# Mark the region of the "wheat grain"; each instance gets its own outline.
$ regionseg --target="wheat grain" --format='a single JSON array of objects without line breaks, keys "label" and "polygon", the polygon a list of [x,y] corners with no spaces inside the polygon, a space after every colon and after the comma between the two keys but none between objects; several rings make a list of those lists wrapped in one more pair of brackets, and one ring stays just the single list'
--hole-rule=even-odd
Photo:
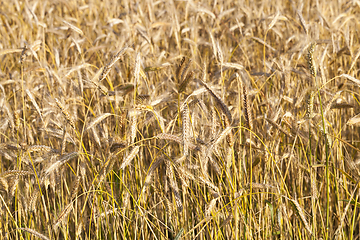
[{"label": "wheat grain", "polygon": [[[178,136],[170,134],[165,133],[161,133],[156,136],[156,138],[161,139],[167,140],[174,141],[180,144],[184,144],[182,138]],[[195,151],[199,151],[199,147],[191,142],[188,142],[187,144],[190,149]]]},{"label": "wheat grain", "polygon": [[34,211],[36,210],[35,206],[36,208],[35,204],[36,206],[36,202],[40,194],[40,192],[39,188],[35,188],[33,193],[30,198],[30,200],[28,204],[28,210],[30,211]]},{"label": "wheat grain", "polygon": [[283,128],[278,124],[272,120],[268,118],[265,118],[265,120],[269,122],[269,123],[275,127],[281,132],[285,134],[287,136],[293,138],[294,136]]},{"label": "wheat grain", "polygon": [[240,70],[243,70],[244,68],[244,66],[240,64],[236,63],[228,62],[226,62],[222,64],[223,67],[232,68]]},{"label": "wheat grain", "polygon": [[314,116],[313,107],[314,109],[314,96],[313,91],[310,91],[307,102],[307,117],[308,119],[312,119]]},{"label": "wheat grain", "polygon": [[183,185],[181,186],[185,187],[189,187],[188,178],[190,178],[194,179],[193,176],[180,166],[179,164],[175,163],[174,162],[175,174],[176,179],[180,179]]},{"label": "wheat grain", "polygon": [[[165,203],[167,212],[167,216],[168,216],[170,222],[172,222],[173,210],[172,204],[170,200],[165,196],[164,197]],[[169,193],[168,195],[170,195]]]},{"label": "wheat grain", "polygon": [[134,84],[136,90],[137,87],[139,78],[141,69],[140,65],[141,57],[140,53],[137,53],[135,61],[134,76]]},{"label": "wheat grain", "polygon": [[81,219],[80,222],[76,228],[76,237],[75,235],[76,239],[79,239],[79,237],[83,229],[83,222]]},{"label": "wheat grain", "polygon": [[174,179],[174,173],[172,164],[167,160],[165,160],[166,170],[166,175],[171,187],[172,193],[173,191],[174,196],[178,211],[181,212],[183,208],[182,205],[181,198],[179,193],[179,189],[177,184],[175,180]]},{"label": "wheat grain", "polygon": [[0,56],[13,53],[19,53],[23,51],[23,49],[19,48],[21,49],[8,49],[0,50]]},{"label": "wheat grain", "polygon": [[27,147],[26,151],[27,153],[36,152],[40,152],[38,153],[43,154],[51,152],[57,152],[57,150],[45,145],[34,145]]},{"label": "wheat grain", "polygon": [[219,193],[219,188],[217,187],[211,182],[202,176],[198,176],[198,180],[207,186],[212,189],[216,192]]},{"label": "wheat grain", "polygon": [[185,66],[182,66],[180,75],[180,79],[179,79],[181,83],[185,81],[188,75],[188,72],[192,61],[190,58],[185,65],[185,61],[183,64]]},{"label": "wheat grain", "polygon": [[9,191],[9,187],[8,183],[6,179],[2,177],[0,177],[0,183],[5,191],[8,192]]},{"label": "wheat grain", "polygon": [[[252,182],[251,185],[252,188],[255,189],[276,189],[276,187],[269,184],[260,183]],[[245,187],[245,189],[250,189],[250,184],[247,184]]]},{"label": "wheat grain", "polygon": [[216,54],[218,62],[219,62],[222,67],[223,61],[224,63],[224,58],[222,53],[220,45],[218,41],[216,41],[216,48],[217,54]]},{"label": "wheat grain", "polygon": [[273,28],[279,18],[280,14],[280,13],[278,10],[275,15],[269,25],[267,31],[268,31]]},{"label": "wheat grain", "polygon": [[316,177],[316,173],[314,169],[313,172],[311,174],[311,194],[312,198],[317,199],[319,195],[318,189],[317,188]]}]

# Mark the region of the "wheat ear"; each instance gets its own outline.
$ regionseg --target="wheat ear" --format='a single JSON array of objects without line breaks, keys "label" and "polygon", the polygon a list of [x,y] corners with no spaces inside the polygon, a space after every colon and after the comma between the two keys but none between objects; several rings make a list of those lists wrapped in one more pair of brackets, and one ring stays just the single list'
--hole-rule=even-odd
[{"label": "wheat ear", "polygon": [[187,105],[185,104],[182,111],[181,110],[182,120],[183,126],[182,124],[183,138],[183,153],[186,157],[188,154],[188,143],[190,140],[190,127],[189,110]]},{"label": "wheat ear", "polygon": [[138,153],[140,148],[140,146],[135,146],[126,158],[125,158],[120,167],[120,169],[124,169],[127,165],[128,166]]},{"label": "wheat ear", "polygon": [[181,82],[181,76],[186,66],[186,57],[184,56],[181,61],[176,71],[176,80],[179,82]]},{"label": "wheat ear", "polygon": [[194,71],[191,71],[190,73],[186,75],[186,76],[179,86],[178,93],[183,93],[181,92],[185,91],[186,88],[188,84],[192,79],[193,81],[194,75]]},{"label": "wheat ear", "polygon": [[217,203],[218,198],[215,198],[211,200],[207,206],[205,210],[205,216],[210,216],[211,214],[211,213],[215,207],[216,205],[216,201]]},{"label": "wheat ear", "polygon": [[169,160],[165,160],[166,170],[166,175],[170,184],[172,192],[173,192],[178,211],[181,212],[183,208],[180,195],[179,193],[179,189],[177,183],[174,179],[174,174],[173,167],[170,161]]},{"label": "wheat ear", "polygon": [[78,156],[78,152],[73,152],[68,154],[60,156],[60,158],[48,168],[47,169],[45,172],[45,176],[49,175],[51,173],[56,169],[61,166],[61,165],[74,158]]},{"label": "wheat ear", "polygon": [[109,63],[104,67],[99,77],[98,83],[104,80],[110,71],[112,67],[121,57],[124,54],[128,47],[126,46],[125,46],[113,56]]},{"label": "wheat ear", "polygon": [[30,233],[31,234],[38,238],[45,240],[49,240],[49,238],[42,234],[32,229],[28,228],[18,228],[19,230]]},{"label": "wheat ear", "polygon": [[103,114],[102,114],[96,118],[88,125],[87,130],[91,129],[92,128],[105,119],[110,116],[114,114],[109,113],[105,113]]},{"label": "wheat ear", "polygon": [[253,129],[253,123],[252,119],[251,106],[249,101],[248,90],[247,92],[247,88],[243,83],[243,100],[244,108],[245,120],[249,129]]},{"label": "wheat ear", "polygon": [[161,158],[152,163],[148,171],[147,175],[145,179],[143,188],[142,192],[145,192],[146,189],[150,184],[151,183],[153,174],[155,171],[160,165],[163,161],[163,158]]},{"label": "wheat ear", "polygon": [[315,41],[314,43],[311,43],[310,47],[309,47],[307,56],[308,66],[310,70],[311,75],[315,78],[316,78],[317,73],[316,69],[316,65],[314,60],[314,56],[313,56],[315,49],[316,45]]},{"label": "wheat ear", "polygon": [[305,216],[305,214],[303,210],[297,200],[293,199],[290,199],[290,200],[294,207],[298,216],[299,216],[301,220],[308,232],[312,235],[312,231],[310,225],[309,225]]},{"label": "wheat ear", "polygon": [[0,176],[2,178],[4,178],[12,176],[17,176],[15,177],[21,176],[33,174],[32,172],[21,170],[9,170],[5,172],[3,172]]},{"label": "wheat ear", "polygon": [[199,80],[201,84],[205,87],[210,94],[215,100],[215,101],[220,108],[220,110],[224,113],[227,118],[228,122],[232,123],[232,116],[227,106],[215,92],[203,81],[201,80]]},{"label": "wheat ear", "polygon": [[69,113],[62,104],[56,97],[55,100],[55,101],[57,105],[58,106],[65,117],[65,118],[73,129],[75,129],[75,124]]},{"label": "wheat ear", "polygon": [[54,223],[53,228],[55,228],[59,226],[64,220],[69,213],[70,213],[73,208],[73,204],[72,202],[68,204],[60,214],[56,221]]}]

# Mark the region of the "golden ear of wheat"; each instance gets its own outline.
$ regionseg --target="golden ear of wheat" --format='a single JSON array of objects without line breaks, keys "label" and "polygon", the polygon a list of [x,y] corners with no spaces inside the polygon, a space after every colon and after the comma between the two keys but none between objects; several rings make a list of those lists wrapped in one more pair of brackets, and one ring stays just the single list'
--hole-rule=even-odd
[{"label": "golden ear of wheat", "polygon": [[227,106],[221,99],[204,81],[200,80],[199,80],[200,82],[206,89],[215,100],[216,104],[219,106],[220,110],[224,113],[227,118],[227,120],[230,124],[232,121],[232,116]]},{"label": "golden ear of wheat", "polygon": [[296,213],[301,220],[304,225],[306,229],[311,235],[313,234],[310,226],[305,216],[305,214],[298,201],[294,199],[290,199],[290,203],[291,202],[293,206],[296,211]]},{"label": "golden ear of wheat", "polygon": [[210,216],[211,214],[211,213],[215,207],[216,205],[216,201],[217,203],[218,198],[213,198],[215,199],[212,199],[206,207],[205,212],[205,216]]},{"label": "golden ear of wheat", "polygon": [[76,180],[72,188],[71,193],[71,199],[73,200],[75,199],[79,188],[81,177],[79,176],[77,176]]},{"label": "golden ear of wheat", "polygon": [[316,78],[317,72],[316,68],[316,64],[314,60],[314,56],[313,56],[315,49],[316,45],[315,41],[314,43],[311,43],[310,48],[309,46],[307,57],[308,65],[311,75],[315,78]]},{"label": "golden ear of wheat", "polygon": [[185,78],[187,77],[188,73],[192,60],[190,58],[187,62],[186,66],[184,68],[181,73],[180,82],[184,82]]},{"label": "golden ear of wheat", "polygon": [[71,201],[64,209],[60,214],[56,221],[54,222],[53,227],[54,229],[60,225],[65,219],[69,213],[70,213],[73,208],[73,204]]},{"label": "golden ear of wheat", "polygon": [[55,101],[57,105],[65,117],[65,118],[73,129],[77,129],[75,127],[75,124],[69,113],[65,108],[61,102],[56,98],[55,97]]},{"label": "golden ear of wheat", "polygon": [[23,176],[33,174],[32,172],[21,170],[9,170],[5,172],[3,172],[0,176],[2,178],[4,178],[14,176]]},{"label": "golden ear of wheat", "polygon": [[314,96],[313,91],[310,91],[307,102],[307,115],[308,119],[312,119],[314,115],[313,109],[314,105]]},{"label": "golden ear of wheat", "polygon": [[190,81],[191,82],[193,80],[194,76],[194,71],[191,71],[190,73],[186,75],[185,79],[183,80],[179,86],[178,91],[178,93],[180,93],[184,92],[186,88]]},{"label": "golden ear of wheat", "polygon": [[181,82],[181,77],[184,70],[186,66],[186,64],[187,58],[184,56],[181,61],[176,70],[176,76],[175,76],[177,81],[180,82]]},{"label": "golden ear of wheat", "polygon": [[248,93],[247,88],[243,83],[243,102],[244,108],[245,120],[249,129],[251,130],[253,129],[253,125],[251,109],[251,105],[250,105]]},{"label": "golden ear of wheat", "polygon": [[28,228],[18,228],[19,230],[30,233],[31,234],[38,238],[45,240],[49,240],[50,239],[46,236],[32,229]]},{"label": "golden ear of wheat", "polygon": [[99,83],[105,79],[109,73],[112,67],[121,57],[124,54],[128,47],[126,46],[125,46],[116,53],[112,58],[109,63],[105,65],[99,77],[98,81]]},{"label": "golden ear of wheat", "polygon": [[190,127],[189,110],[187,105],[185,104],[182,111],[181,110],[182,119],[183,127],[182,125],[183,135],[183,153],[186,157],[188,154],[188,148],[189,148],[188,144],[190,140]]},{"label": "golden ear of wheat", "polygon": [[140,146],[135,146],[129,154],[124,160],[120,167],[120,169],[124,169],[127,165],[128,166],[138,153],[140,148]]}]

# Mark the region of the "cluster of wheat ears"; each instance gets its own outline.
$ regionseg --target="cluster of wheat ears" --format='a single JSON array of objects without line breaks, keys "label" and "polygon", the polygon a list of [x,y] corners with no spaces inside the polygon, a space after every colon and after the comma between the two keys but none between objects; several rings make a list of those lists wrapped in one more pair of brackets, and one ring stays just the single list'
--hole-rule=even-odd
[{"label": "cluster of wheat ears", "polygon": [[359,201],[360,160],[359,105],[360,72],[359,1],[216,1],[154,1],[116,1],[8,0],[0,3],[0,239],[298,239],[359,239],[360,226]]}]

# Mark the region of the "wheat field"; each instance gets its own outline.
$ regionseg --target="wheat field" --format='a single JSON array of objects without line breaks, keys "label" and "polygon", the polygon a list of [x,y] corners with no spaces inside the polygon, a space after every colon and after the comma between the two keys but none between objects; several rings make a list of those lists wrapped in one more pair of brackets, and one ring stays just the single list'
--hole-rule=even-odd
[{"label": "wheat field", "polygon": [[128,0],[120,1],[8,0],[0,3],[0,239],[305,239],[360,239],[359,193],[360,169],[360,103],[359,99],[360,77],[360,1],[274,1],[216,1],[182,1]]}]

